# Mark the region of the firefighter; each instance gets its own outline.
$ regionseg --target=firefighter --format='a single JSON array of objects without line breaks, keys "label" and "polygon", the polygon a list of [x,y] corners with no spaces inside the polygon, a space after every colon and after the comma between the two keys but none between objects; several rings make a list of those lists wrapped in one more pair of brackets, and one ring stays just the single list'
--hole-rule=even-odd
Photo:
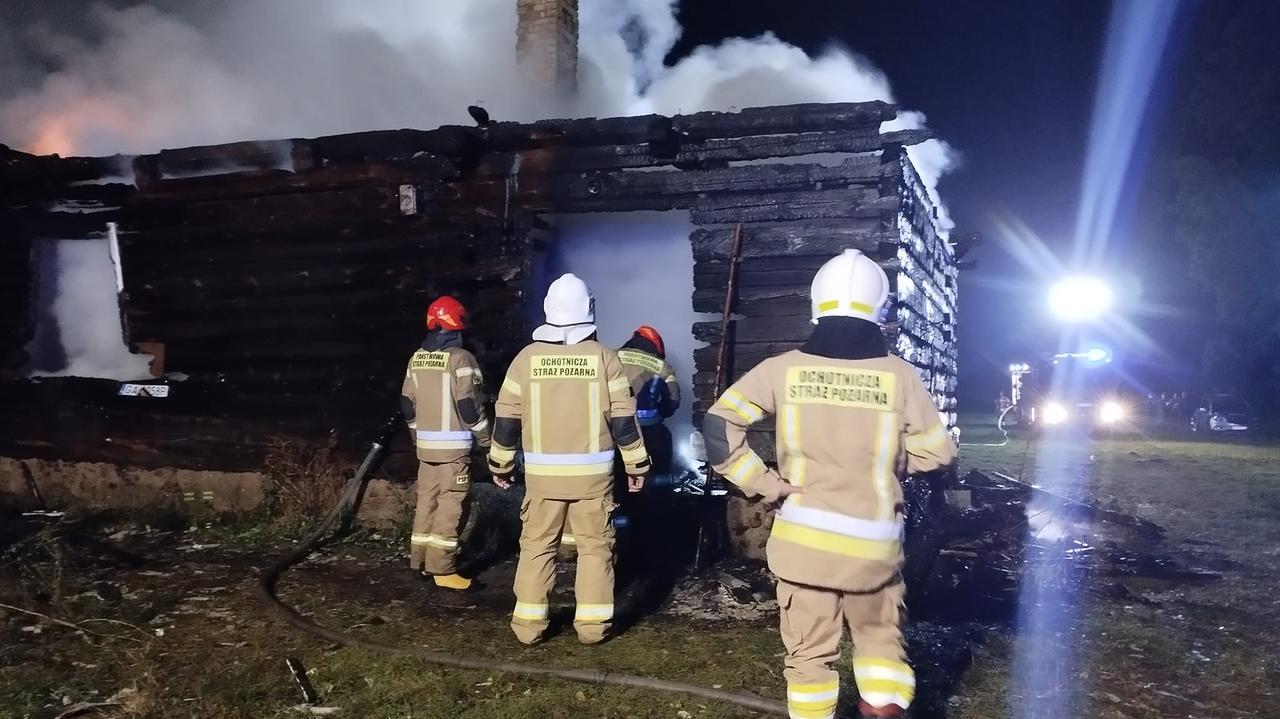
[{"label": "firefighter", "polygon": [[[889,355],[878,322],[889,293],[889,281],[879,265],[856,250],[846,250],[820,267],[810,288],[814,332],[803,347],[763,361],[727,390],[704,419],[705,448],[714,468],[749,495],[780,503],[766,548],[769,567],[777,577],[790,716],[805,719],[833,717],[840,685],[833,667],[844,626],[853,639],[853,666],[863,718],[903,716],[913,697],[915,681],[905,653],[901,629],[904,589],[901,578],[903,518],[900,478],[906,473],[925,472],[951,464],[956,451],[930,396],[911,364]],[[746,442],[746,429],[768,415],[776,416],[778,470],[769,469]]]},{"label": "firefighter", "polygon": [[663,421],[672,416],[680,405],[680,388],[674,372],[665,359],[665,347],[662,337],[652,326],[640,326],[618,352],[637,404],[636,416],[652,463],[654,474],[671,474],[672,439],[669,431]]},{"label": "firefighter", "polygon": [[466,310],[454,297],[442,296],[430,304],[426,315],[427,337],[410,359],[402,389],[401,408],[414,437],[419,464],[416,505],[410,551],[410,567],[432,576],[436,586],[460,590],[469,588],[471,581],[455,573],[460,524],[470,483],[469,455],[473,444],[488,449],[491,430],[483,402],[483,378],[474,356],[462,346],[462,333],[467,323]]},{"label": "firefighter", "polygon": [[527,645],[541,641],[548,626],[548,595],[554,582],[557,546],[568,521],[575,531],[578,557],[575,591],[577,603],[574,624],[580,642],[591,645],[606,640],[614,615],[614,530],[612,525],[615,446],[621,452],[630,492],[641,491],[650,464],[638,427],[629,383],[616,353],[595,341],[594,301],[583,281],[569,273],[552,283],[543,302],[547,321],[533,332],[534,341],[517,355],[506,374],[496,405],[493,444],[489,454],[489,468],[498,487],[510,488],[517,447],[522,447],[526,491],[520,510],[522,529],[514,590],[516,600],[511,625],[518,640]]},{"label": "firefighter", "polygon": [[[665,347],[662,337],[655,328],[646,325],[639,327],[617,353],[636,401],[636,416],[651,464],[650,476],[670,475],[672,471],[672,435],[663,422],[678,409],[680,402],[680,389],[674,373],[665,359]],[[576,540],[569,526],[561,538],[561,548],[567,556],[572,553]]]}]

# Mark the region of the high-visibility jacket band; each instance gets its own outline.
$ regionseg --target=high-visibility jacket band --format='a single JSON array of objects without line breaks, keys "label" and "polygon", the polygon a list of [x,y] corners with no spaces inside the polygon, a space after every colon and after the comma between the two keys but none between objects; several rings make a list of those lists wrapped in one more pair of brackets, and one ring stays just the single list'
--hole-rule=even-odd
[{"label": "high-visibility jacket band", "polygon": [[898,541],[872,540],[846,536],[840,534],[793,523],[779,517],[775,519],[771,533],[771,539],[792,543],[812,549],[855,558],[887,562],[897,559],[901,553],[901,546]]},{"label": "high-visibility jacket band", "polygon": [[779,512],[778,517],[795,524],[836,533],[846,536],[872,540],[884,540],[897,541],[901,539],[904,525],[900,522],[871,520],[848,516],[835,512],[802,506],[793,501],[786,501]]},{"label": "high-visibility jacket band", "polygon": [[524,456],[526,464],[538,464],[583,465],[607,463],[612,463],[615,451],[611,450],[592,453],[542,453],[526,452]]}]

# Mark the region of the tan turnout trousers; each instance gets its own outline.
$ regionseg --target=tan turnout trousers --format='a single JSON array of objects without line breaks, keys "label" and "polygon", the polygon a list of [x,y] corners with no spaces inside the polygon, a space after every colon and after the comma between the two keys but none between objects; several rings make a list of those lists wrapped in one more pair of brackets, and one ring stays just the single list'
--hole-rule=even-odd
[{"label": "tan turnout trousers", "polygon": [[586,644],[598,643],[606,637],[613,620],[614,563],[613,558],[615,535],[611,520],[614,504],[612,497],[572,500],[547,499],[526,496],[521,507],[522,533],[520,539],[520,559],[514,583],[516,602],[511,624],[514,633],[522,643],[531,644],[541,639],[548,626],[549,605],[548,596],[554,584],[557,552],[561,535],[571,520],[574,528],[578,560],[575,581],[576,608],[574,626],[580,640]]},{"label": "tan turnout trousers", "polygon": [[417,483],[417,499],[411,540],[410,567],[436,576],[454,574],[460,527],[464,504],[470,484],[470,470],[468,458],[440,463],[420,462]]},{"label": "tan turnout trousers", "polygon": [[853,642],[853,665],[855,681],[861,698],[872,706],[909,705],[914,695],[915,680],[907,659],[900,629],[905,586],[899,580],[877,591],[857,593],[810,587],[780,580],[777,587],[781,636],[787,651],[784,673],[788,687],[788,707],[792,719],[828,719],[834,716],[839,692],[838,674],[831,665],[839,659],[839,641],[846,626]]}]

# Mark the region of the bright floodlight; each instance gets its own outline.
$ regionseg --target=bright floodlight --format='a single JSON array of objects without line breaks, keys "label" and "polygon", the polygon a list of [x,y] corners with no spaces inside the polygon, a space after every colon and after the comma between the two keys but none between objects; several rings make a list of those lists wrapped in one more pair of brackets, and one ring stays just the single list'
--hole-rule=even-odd
[{"label": "bright floodlight", "polygon": [[1056,425],[1065,423],[1069,417],[1068,409],[1060,403],[1056,402],[1050,402],[1044,406],[1042,414],[1045,424],[1050,425]]},{"label": "bright floodlight", "polygon": [[1050,289],[1048,299],[1050,311],[1060,320],[1070,322],[1087,321],[1097,318],[1111,307],[1113,296],[1111,288],[1103,281],[1095,277],[1081,276],[1071,276],[1056,282]]},{"label": "bright floodlight", "polygon": [[1124,406],[1113,400],[1102,402],[1102,404],[1099,410],[1098,418],[1101,423],[1109,425],[1117,423],[1124,419],[1126,412]]},{"label": "bright floodlight", "polygon": [[1088,349],[1085,353],[1085,359],[1090,362],[1095,363],[1099,363],[1107,361],[1110,355],[1108,351],[1100,347],[1095,347]]}]

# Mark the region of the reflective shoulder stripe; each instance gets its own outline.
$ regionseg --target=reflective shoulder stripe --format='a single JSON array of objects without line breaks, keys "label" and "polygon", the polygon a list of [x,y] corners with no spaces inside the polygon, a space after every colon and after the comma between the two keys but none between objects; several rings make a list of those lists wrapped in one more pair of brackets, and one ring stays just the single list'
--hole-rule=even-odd
[{"label": "reflective shoulder stripe", "polygon": [[460,379],[472,376],[477,373],[475,368],[468,366],[457,367],[454,373]]},{"label": "reflective shoulder stripe", "polygon": [[734,389],[729,389],[722,396],[719,402],[732,410],[749,423],[753,423],[763,418],[763,410],[759,407],[745,398],[741,393]]},{"label": "reflective shoulder stripe", "polygon": [[796,524],[832,532],[846,536],[875,540],[900,540],[903,532],[903,523],[894,521],[884,521],[863,519],[825,510],[800,505],[788,500],[783,505],[777,516]]},{"label": "reflective shoulder stripe", "polygon": [[522,388],[520,383],[510,378],[505,378],[501,388],[515,395],[520,396],[522,393]]},{"label": "reflective shoulder stripe", "polygon": [[929,431],[918,435],[908,435],[905,439],[905,445],[908,452],[915,453],[927,452],[941,447],[949,438],[946,428],[939,424]]},{"label": "reflective shoulder stripe", "polygon": [[624,377],[620,377],[612,380],[608,383],[608,387],[611,392],[620,392],[626,390],[630,387],[629,381]]},{"label": "reflective shoulder stripe", "polygon": [[865,539],[843,535],[794,523],[780,517],[776,517],[771,533],[771,540],[778,540],[837,555],[876,561],[894,561],[901,556],[901,546],[898,541]]}]

